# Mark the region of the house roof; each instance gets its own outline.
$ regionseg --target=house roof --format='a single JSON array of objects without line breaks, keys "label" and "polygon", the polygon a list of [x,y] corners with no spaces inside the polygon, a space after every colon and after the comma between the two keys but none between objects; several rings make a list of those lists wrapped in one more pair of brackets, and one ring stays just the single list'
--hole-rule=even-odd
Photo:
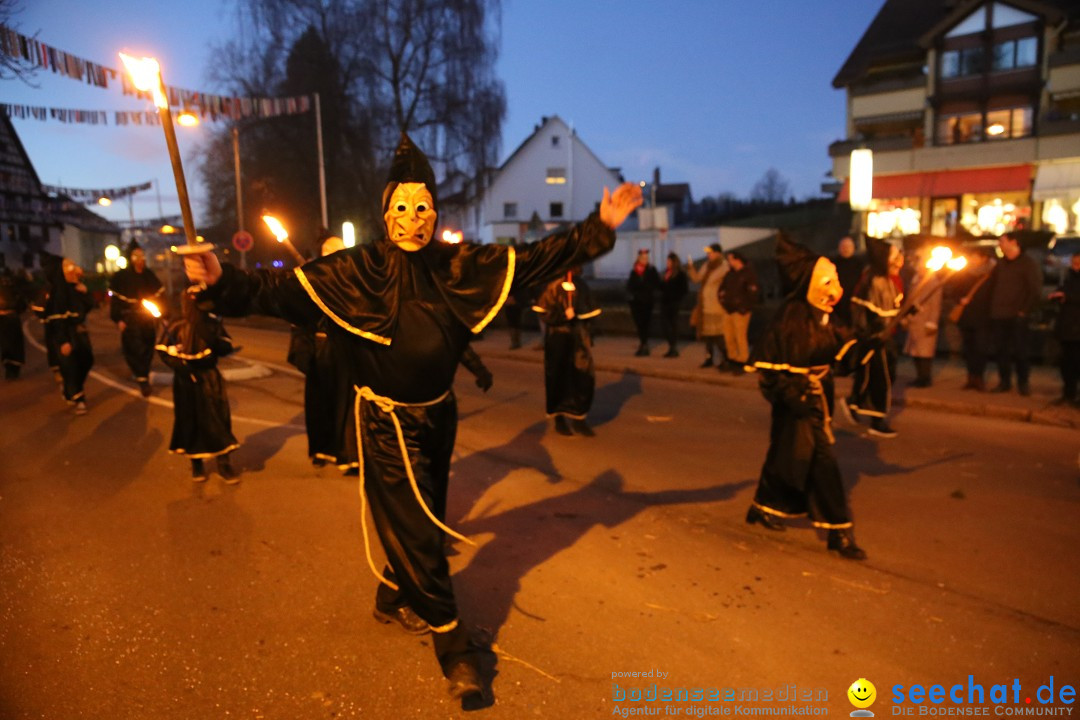
[{"label": "house roof", "polygon": [[[988,0],[885,0],[880,10],[832,81],[833,88],[842,88],[865,76],[869,69],[875,65],[921,63],[925,60],[926,49],[940,36]],[[1080,4],[1075,0],[1008,0],[1007,4],[1047,18],[1051,22],[1080,18]]]},{"label": "house roof", "polygon": [[600,166],[618,175],[619,173],[605,165],[588,146],[580,139],[575,131],[571,128],[557,115],[543,116],[540,124],[536,125],[533,132],[514,150],[503,164],[498,168],[499,172],[505,170],[519,153],[538,135],[540,131],[550,123],[557,121],[567,128],[571,142],[577,141],[579,146],[591,155]]},{"label": "house roof", "polygon": [[669,183],[667,184],[661,184],[656,186],[656,197],[657,203],[681,203],[686,198],[690,198],[692,202],[690,187],[689,183]]}]

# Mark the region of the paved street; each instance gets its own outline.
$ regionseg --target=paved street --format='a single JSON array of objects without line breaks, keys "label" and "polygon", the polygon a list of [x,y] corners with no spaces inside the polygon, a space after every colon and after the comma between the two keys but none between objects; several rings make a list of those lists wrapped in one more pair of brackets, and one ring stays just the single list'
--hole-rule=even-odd
[{"label": "paved street", "polygon": [[[712,384],[602,371],[593,412],[596,439],[554,436],[544,421],[541,365],[488,356],[496,385],[483,395],[462,370],[457,381],[461,420],[451,486],[449,524],[478,545],[457,544],[451,561],[462,615],[494,643],[494,704],[485,717],[610,717],[613,688],[661,682],[612,675],[658,668],[668,686],[827,689],[829,714],[847,716],[847,685],[862,676],[878,684],[880,716],[893,684],[1020,681],[1032,690],[1050,677],[1080,685],[1080,491],[1075,428],[903,407],[897,419],[901,437],[877,442],[848,427],[838,431],[838,450],[868,562],[845,562],[824,550],[824,538],[802,522],[779,535],[743,523],[766,447],[769,408],[750,382]],[[90,415],[73,418],[34,347],[22,380],[0,386],[0,718],[211,718],[456,717],[462,711],[448,698],[429,644],[371,619],[374,580],[364,562],[356,479],[308,463],[302,423],[302,381],[284,362],[287,335],[276,329],[229,326],[246,362],[229,362],[242,379],[229,383],[242,483],[191,484],[187,461],[166,452],[172,424],[169,384],[156,384],[153,404],[138,398],[118,352],[117,335],[97,312],[91,327],[98,364],[87,386]],[[248,373],[253,361],[268,373]]]}]

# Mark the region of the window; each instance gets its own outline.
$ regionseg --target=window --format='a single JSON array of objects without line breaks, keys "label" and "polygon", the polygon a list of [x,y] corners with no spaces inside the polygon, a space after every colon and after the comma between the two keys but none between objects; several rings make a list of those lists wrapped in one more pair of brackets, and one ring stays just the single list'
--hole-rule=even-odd
[{"label": "window", "polygon": [[992,71],[1002,71],[1035,66],[1037,61],[1037,52],[1038,48],[1037,39],[1032,37],[1003,42],[996,44],[993,49]]},{"label": "window", "polygon": [[989,140],[1025,137],[1031,134],[1032,126],[1032,109],[1025,107],[988,111],[986,118],[986,135]]},{"label": "window", "polygon": [[509,203],[504,203],[504,213],[503,211],[504,218],[511,219],[517,217],[517,203],[511,203],[507,202]]},{"label": "window", "polygon": [[938,116],[937,143],[944,145],[976,142],[982,139],[982,113],[965,113],[967,114],[948,115]]},{"label": "window", "polygon": [[559,147],[560,141],[560,136],[556,135],[554,135],[551,139],[551,143],[552,147]]},{"label": "window", "polygon": [[552,218],[559,218],[563,217],[563,203],[559,202],[551,202],[549,210],[549,216]]},{"label": "window", "polygon": [[944,52],[941,59],[941,78],[947,78],[961,77],[982,74],[984,65],[982,47],[973,47],[956,50],[952,50]]},{"label": "window", "polygon": [[566,184],[566,172],[565,168],[555,167],[547,169],[546,180],[546,184]]}]

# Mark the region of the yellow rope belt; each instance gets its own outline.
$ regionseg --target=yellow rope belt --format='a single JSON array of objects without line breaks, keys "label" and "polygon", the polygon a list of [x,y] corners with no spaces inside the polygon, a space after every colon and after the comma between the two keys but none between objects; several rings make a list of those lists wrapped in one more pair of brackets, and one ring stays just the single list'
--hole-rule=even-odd
[{"label": "yellow rope belt", "polygon": [[835,438],[831,426],[831,417],[821,381],[831,371],[831,366],[827,365],[805,367],[793,366],[786,363],[775,364],[763,361],[758,361],[751,365],[744,366],[749,370],[764,370],[788,372],[807,376],[811,389],[811,393],[819,398],[824,416],[824,428],[830,444],[835,444]]},{"label": "yellow rope belt", "polygon": [[449,390],[434,400],[421,403],[403,403],[379,395],[366,386],[362,388],[355,386],[356,394],[354,410],[356,421],[356,425],[359,479],[359,492],[361,500],[361,519],[366,558],[370,568],[379,581],[396,590],[400,589],[396,584],[386,579],[376,567],[371,554],[369,537],[366,524],[367,504],[364,490],[365,480],[365,466],[363,454],[361,403],[365,401],[374,403],[380,410],[389,415],[394,425],[402,458],[411,487],[418,503],[426,515],[435,525],[448,534],[462,541],[475,546],[474,542],[445,525],[430,510],[422,498],[412,467],[400,422],[396,414],[396,407],[429,407],[444,401],[449,394]]}]

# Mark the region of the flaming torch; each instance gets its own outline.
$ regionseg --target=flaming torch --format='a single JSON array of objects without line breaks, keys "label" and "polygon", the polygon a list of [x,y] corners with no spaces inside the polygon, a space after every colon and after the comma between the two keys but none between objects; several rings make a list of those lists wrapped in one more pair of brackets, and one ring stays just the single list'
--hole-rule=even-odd
[{"label": "flaming torch", "polygon": [[141,302],[142,307],[152,316],[157,319],[162,318],[162,313],[156,304],[152,301],[148,299],[143,299]]},{"label": "flaming torch", "polygon": [[447,229],[442,233],[442,241],[451,244],[458,244],[462,242],[463,236],[463,232],[457,232]]},{"label": "flaming torch", "polygon": [[[939,277],[938,273],[944,269],[954,273],[966,267],[967,261],[963,255],[954,255],[953,251],[947,246],[935,246],[932,250],[929,258],[924,265],[928,272],[923,273],[919,281],[911,292],[907,294],[899,311],[887,327],[888,332],[919,304],[924,303],[935,293],[942,291],[947,278]],[[936,285],[923,295],[924,288],[934,279],[938,279]]]},{"label": "flaming torch", "polygon": [[289,234],[281,222],[275,217],[265,213],[262,218],[279,243],[283,244],[300,266],[306,262],[302,255],[298,252],[289,239]]},{"label": "flaming torch", "polygon": [[141,91],[151,93],[164,130],[182,214],[187,245],[184,249],[177,248],[178,254],[185,254],[213,251],[212,245],[198,241],[181,159],[169,104],[161,74],[160,66],[156,59],[146,57],[138,58],[120,52],[120,57],[136,88]]}]

